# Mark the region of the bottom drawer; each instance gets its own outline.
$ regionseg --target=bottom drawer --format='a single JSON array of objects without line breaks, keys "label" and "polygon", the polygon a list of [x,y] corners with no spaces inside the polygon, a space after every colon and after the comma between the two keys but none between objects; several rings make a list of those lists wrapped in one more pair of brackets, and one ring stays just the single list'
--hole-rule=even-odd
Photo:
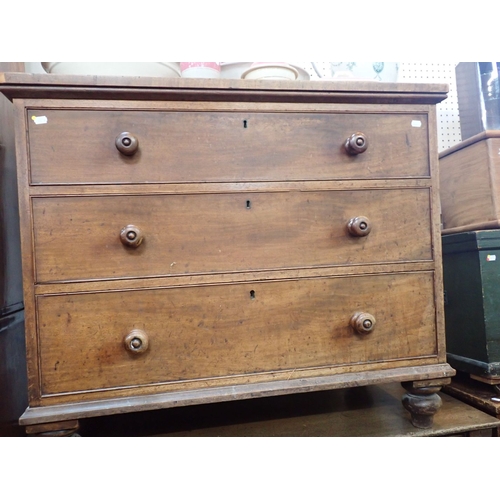
[{"label": "bottom drawer", "polygon": [[[203,386],[202,379],[268,373],[270,378],[275,372],[405,359],[436,355],[435,311],[432,272],[368,276],[320,278],[141,290],[37,297],[42,395],[162,383],[171,383],[168,387],[174,391],[178,381],[199,381],[199,387]],[[369,317],[356,316],[358,322],[351,324],[351,318],[361,312],[372,315],[376,323]]]}]

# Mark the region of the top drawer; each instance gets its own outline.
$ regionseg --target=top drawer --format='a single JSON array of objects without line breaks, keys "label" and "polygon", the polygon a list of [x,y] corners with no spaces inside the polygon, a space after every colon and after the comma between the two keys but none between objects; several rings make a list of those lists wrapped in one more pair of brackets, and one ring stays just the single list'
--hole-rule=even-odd
[{"label": "top drawer", "polygon": [[[235,182],[292,180],[318,180],[429,177],[427,114],[262,112],[105,110],[28,109],[28,136],[32,184],[53,184]],[[356,132],[366,136],[367,150],[359,154],[349,154],[345,147],[346,140]],[[138,140],[138,148],[131,156],[117,150],[116,140],[125,131]]]}]

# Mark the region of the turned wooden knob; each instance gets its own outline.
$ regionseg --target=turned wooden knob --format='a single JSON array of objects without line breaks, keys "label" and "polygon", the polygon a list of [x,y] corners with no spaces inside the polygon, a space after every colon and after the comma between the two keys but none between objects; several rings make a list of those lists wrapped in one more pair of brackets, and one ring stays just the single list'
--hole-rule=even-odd
[{"label": "turned wooden knob", "polygon": [[361,237],[367,236],[371,232],[372,226],[368,218],[364,216],[359,216],[351,219],[347,224],[347,228],[350,234],[354,236]]},{"label": "turned wooden knob", "polygon": [[368,147],[368,141],[365,135],[360,132],[356,132],[351,135],[345,142],[345,149],[349,154],[354,155],[360,154],[366,151]]},{"label": "turned wooden knob", "polygon": [[147,335],[143,330],[133,329],[124,339],[124,344],[126,349],[130,352],[135,354],[139,354],[144,352],[148,349],[149,345],[149,340]]},{"label": "turned wooden knob", "polygon": [[128,132],[123,132],[115,139],[115,144],[118,150],[123,154],[127,156],[134,155],[138,149],[139,144],[138,140],[135,136]]},{"label": "turned wooden knob", "polygon": [[121,229],[120,234],[120,239],[123,244],[127,246],[134,248],[140,246],[142,242],[144,237],[142,231],[137,227],[133,225],[128,225]]},{"label": "turned wooden knob", "polygon": [[376,323],[374,316],[368,313],[364,312],[358,312],[352,316],[351,321],[350,319],[350,324],[354,330],[358,333],[362,334],[366,334],[370,333],[374,330]]}]

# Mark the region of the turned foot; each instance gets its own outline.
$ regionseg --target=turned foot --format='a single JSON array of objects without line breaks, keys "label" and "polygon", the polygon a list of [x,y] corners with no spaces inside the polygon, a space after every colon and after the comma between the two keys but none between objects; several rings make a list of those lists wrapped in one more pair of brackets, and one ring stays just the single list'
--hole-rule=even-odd
[{"label": "turned foot", "polygon": [[28,436],[45,437],[54,437],[77,436],[76,433],[79,427],[79,420],[73,420],[71,421],[67,421],[43,424],[30,425],[26,426],[26,433]]},{"label": "turned foot", "polygon": [[442,386],[448,384],[451,379],[447,379],[438,382],[434,381],[424,386],[422,382],[405,382],[401,384],[408,392],[402,398],[402,403],[406,410],[410,412],[412,424],[418,428],[431,428],[433,425],[433,418],[442,405],[442,401],[440,397],[437,393],[441,390]]}]

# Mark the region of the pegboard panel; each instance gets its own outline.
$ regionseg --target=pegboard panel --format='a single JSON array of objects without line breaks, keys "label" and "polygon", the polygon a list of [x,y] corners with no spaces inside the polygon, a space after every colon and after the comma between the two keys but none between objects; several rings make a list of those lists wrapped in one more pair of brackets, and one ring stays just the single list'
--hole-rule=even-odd
[{"label": "pegboard panel", "polygon": [[449,86],[448,98],[437,105],[438,140],[439,151],[443,151],[462,141],[461,140],[461,134],[456,85],[455,68],[457,63],[400,63],[398,77],[398,81],[405,82],[420,82],[447,83]]},{"label": "pegboard panel", "polygon": [[[399,62],[398,82],[414,82],[447,83],[449,86],[449,91],[448,98],[437,106],[438,140],[438,147],[440,152],[453,146],[461,141],[461,135],[456,86],[455,67],[457,63],[419,63]],[[330,74],[330,62],[295,62],[295,64],[305,69],[309,74],[312,80],[319,80],[318,72],[323,77],[328,77]]]}]

